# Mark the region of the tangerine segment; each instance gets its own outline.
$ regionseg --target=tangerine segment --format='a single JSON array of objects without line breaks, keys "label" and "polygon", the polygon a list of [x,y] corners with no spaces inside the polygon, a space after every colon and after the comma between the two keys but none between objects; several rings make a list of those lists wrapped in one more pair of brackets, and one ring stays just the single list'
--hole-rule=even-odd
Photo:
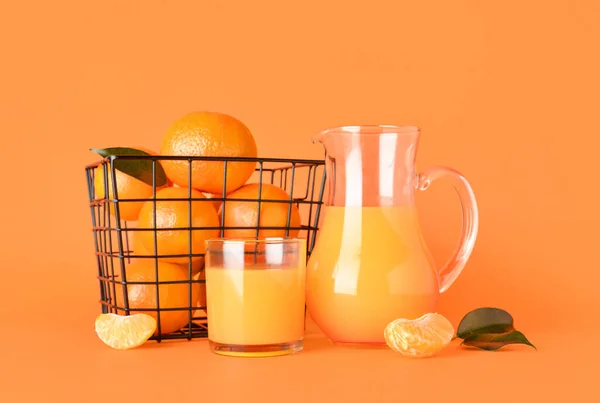
[{"label": "tangerine segment", "polygon": [[[161,228],[161,231],[140,231],[139,237],[141,244],[148,253],[160,255],[159,260],[173,263],[184,264],[188,262],[188,257],[184,256],[176,257],[164,257],[164,255],[174,255],[201,254],[205,253],[205,240],[219,236],[219,219],[213,204],[204,197],[201,192],[191,189],[191,198],[204,200],[197,200],[190,202],[186,200],[167,200],[171,199],[187,199],[190,193],[190,189],[181,187],[169,187],[156,192],[156,198],[161,200],[156,201],[156,212],[152,201],[145,202],[139,214],[138,223],[138,228],[154,228],[154,213],[156,213],[156,228]],[[192,231],[190,244],[190,230],[185,228],[190,228],[190,214],[192,227],[203,227],[207,229]],[[201,256],[192,257],[193,262],[201,260]],[[156,250],[155,247],[155,234],[156,236]]]},{"label": "tangerine segment", "polygon": [[437,313],[427,313],[422,316],[414,320],[402,318],[394,320],[387,325],[384,331],[384,337],[388,346],[395,351],[409,357],[429,357],[435,355],[447,346],[453,338],[454,333],[454,329],[452,325],[444,316]]},{"label": "tangerine segment", "polygon": [[138,347],[146,342],[152,336],[156,329],[157,324],[154,318],[146,314],[137,314],[126,316],[119,315],[112,313],[100,314],[96,319],[95,324],[95,330],[99,338],[107,345],[115,349],[119,349],[123,350]]},{"label": "tangerine segment", "polygon": [[[168,129],[163,138],[160,151],[162,155],[187,157],[191,156],[210,157],[257,157],[257,147],[254,137],[246,125],[234,117],[221,113],[206,111],[200,111],[187,114],[176,120]],[[224,184],[224,162],[217,160],[210,161],[204,160],[195,161],[191,164],[192,176],[190,185],[189,180],[190,163],[186,160],[166,160],[161,163],[168,177],[177,185],[196,189],[207,193],[222,194],[224,185],[228,193],[242,186],[250,178],[257,164],[253,162],[227,162],[227,181]]]}]

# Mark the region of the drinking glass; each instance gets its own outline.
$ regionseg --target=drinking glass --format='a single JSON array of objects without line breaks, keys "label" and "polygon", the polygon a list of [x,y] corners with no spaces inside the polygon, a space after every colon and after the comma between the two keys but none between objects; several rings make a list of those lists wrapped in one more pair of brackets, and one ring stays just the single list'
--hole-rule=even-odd
[{"label": "drinking glass", "polygon": [[205,268],[207,301],[208,335],[210,349],[216,354],[243,357],[266,357],[294,353],[302,350],[305,320],[305,286],[306,240],[297,238],[251,238],[229,239],[219,238],[206,241],[206,263]]}]

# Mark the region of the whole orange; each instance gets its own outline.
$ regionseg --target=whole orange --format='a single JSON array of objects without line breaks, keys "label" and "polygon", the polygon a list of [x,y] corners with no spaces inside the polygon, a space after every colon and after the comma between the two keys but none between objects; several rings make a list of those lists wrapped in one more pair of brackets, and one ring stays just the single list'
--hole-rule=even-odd
[{"label": "whole orange", "polygon": [[[117,187],[117,191],[120,219],[126,221],[136,221],[140,210],[144,202],[142,201],[129,202],[123,200],[130,199],[138,199],[151,198],[153,193],[152,186],[129,175],[118,170],[115,170],[115,179]],[[108,189],[108,199],[114,199],[114,195],[110,163],[106,163],[107,174],[105,178],[104,169],[102,165],[97,167],[94,171],[94,190],[96,199],[105,199],[105,182]],[[108,202],[111,216],[115,216],[115,203]],[[156,155],[156,153],[142,147],[134,147],[145,152],[152,155]]]},{"label": "whole orange", "polygon": [[[228,195],[228,199],[219,211],[219,216],[225,215],[225,227],[247,227],[250,229],[225,229],[224,236],[229,238],[238,237],[255,237],[258,222],[259,202],[259,184],[253,184],[245,185]],[[258,236],[263,237],[285,237],[288,214],[290,208],[290,227],[299,227],[301,223],[300,213],[296,205],[290,202],[290,195],[282,189],[272,184],[263,184],[260,197],[260,226],[271,227],[280,227],[276,229],[260,229]],[[289,231],[288,237],[296,237],[299,232],[298,228]],[[228,200],[237,198],[242,199],[251,199],[254,201],[242,201]],[[268,202],[263,200],[280,200],[283,202]]]},{"label": "whole orange", "polygon": [[[137,220],[139,212],[144,202],[140,201],[129,202],[124,199],[143,199],[152,197],[152,186],[118,170],[115,170],[115,177],[119,207],[120,219],[126,221],[133,221]],[[105,186],[104,167],[100,166],[95,169],[94,178],[95,199],[105,199]],[[108,187],[108,199],[115,198],[112,183],[110,164],[107,168],[108,172],[106,179],[106,183]],[[115,216],[115,203],[107,201],[111,216]]]},{"label": "whole orange", "polygon": [[[213,194],[205,192],[202,192],[202,193],[206,198],[211,199],[218,198],[222,198],[222,195],[220,194]],[[216,211],[218,211],[220,207],[222,202],[220,200],[216,200],[214,201],[213,202],[213,207],[214,205]],[[182,187],[176,184],[171,185],[174,187]]]},{"label": "whole orange", "polygon": [[[155,255],[147,250],[142,241],[141,232],[137,231],[131,231],[129,234],[129,241],[133,248],[133,255],[138,256],[153,256]],[[202,257],[192,259],[192,275],[194,276],[201,272],[204,267],[205,262],[203,257]],[[188,263],[187,261],[184,263],[176,263],[183,267],[187,272],[188,268]],[[152,259],[146,258],[131,258],[134,260],[142,260],[153,261]]]},{"label": "whole orange", "polygon": [[[160,151],[162,155],[173,156],[243,157],[257,158],[257,149],[254,137],[246,125],[239,120],[226,114],[207,111],[191,112],[181,117],[170,126],[163,139]],[[164,160],[162,164],[168,177],[176,184],[180,186],[193,188],[207,193],[222,194],[224,185],[224,161],[195,161],[191,163],[192,177],[190,186],[189,179],[190,162],[183,160]],[[256,166],[255,162],[227,162],[227,169],[226,194],[243,185],[251,176]]]},{"label": "whole orange", "polygon": [[[212,202],[205,198],[201,192],[191,189],[191,194],[193,199],[203,199],[190,202],[186,200],[167,200],[175,198],[188,198],[190,189],[181,187],[169,187],[156,192],[156,210],[152,201],[145,202],[140,212],[138,220],[138,228],[155,228],[154,214],[156,213],[156,228],[163,229],[158,231],[140,231],[139,237],[141,243],[149,253],[159,255],[185,255],[190,253],[197,254],[205,253],[204,241],[209,238],[218,237],[220,233],[219,228],[219,219]],[[188,257],[184,256],[178,257],[159,257],[159,260],[184,264],[188,262]],[[213,227],[208,229],[192,230],[190,244],[190,219],[192,227]],[[192,261],[199,261],[202,257],[192,257]],[[155,233],[157,249],[155,251]]]},{"label": "whole orange", "polygon": [[[209,199],[222,198],[222,196],[221,195],[208,193],[203,192],[204,196]],[[221,200],[214,200],[213,203],[213,205],[217,211],[220,209],[222,202]]]},{"label": "whole orange", "polygon": [[[201,296],[200,283],[192,283],[191,302],[190,299],[188,271],[179,265],[158,261],[159,300],[157,300],[156,284],[127,284],[127,300],[129,305],[130,313],[144,313],[158,319],[157,311],[139,311],[139,309],[161,309],[160,316],[160,334],[168,334],[181,329],[188,324],[190,307],[192,307],[192,315],[199,304]],[[135,262],[127,265],[125,269],[127,283],[134,282],[153,282],[157,280],[156,274],[155,261],[151,259],[140,259]],[[116,284],[116,303],[119,308],[124,308],[123,284]],[[117,313],[122,315],[126,313],[124,309],[119,309]],[[178,280],[182,283],[173,283],[163,284],[163,282],[174,282]],[[181,309],[162,311],[163,308],[171,309],[176,308]],[[159,334],[157,326],[155,335]]]}]

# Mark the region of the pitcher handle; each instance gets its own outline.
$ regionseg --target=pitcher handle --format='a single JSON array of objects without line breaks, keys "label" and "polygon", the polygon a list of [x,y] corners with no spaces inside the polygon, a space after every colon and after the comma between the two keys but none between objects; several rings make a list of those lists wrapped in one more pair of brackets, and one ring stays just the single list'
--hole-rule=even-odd
[{"label": "pitcher handle", "polygon": [[454,282],[461,273],[465,266],[473,250],[477,235],[478,229],[478,208],[474,193],[468,181],[457,171],[451,168],[442,166],[438,166],[427,169],[418,175],[417,188],[423,191],[427,189],[434,180],[441,178],[447,178],[451,180],[460,200],[463,220],[460,239],[458,245],[450,259],[446,263],[439,271],[440,285],[440,293],[445,292]]}]

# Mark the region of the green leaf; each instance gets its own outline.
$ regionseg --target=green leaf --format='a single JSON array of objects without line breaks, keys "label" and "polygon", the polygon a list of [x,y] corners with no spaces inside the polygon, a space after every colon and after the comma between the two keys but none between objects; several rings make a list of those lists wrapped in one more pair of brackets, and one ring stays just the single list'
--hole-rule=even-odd
[{"label": "green leaf", "polygon": [[506,345],[513,344],[523,344],[528,345],[537,350],[537,348],[528,340],[524,334],[516,330],[503,333],[489,334],[475,334],[465,339],[461,344],[462,345],[470,346],[489,351],[494,351],[499,349]]},{"label": "green leaf", "polygon": [[501,309],[486,307],[476,309],[466,314],[459,324],[457,332],[457,337],[464,339],[466,339],[474,335],[483,334],[497,334],[509,332],[514,329],[512,316],[506,311]]},{"label": "green leaf", "polygon": [[[153,163],[151,159],[115,159],[115,169],[127,174],[151,186],[152,186],[152,167]],[[123,147],[111,147],[113,148],[97,149],[89,149],[105,158],[112,155],[117,156],[151,156],[148,153],[138,149]],[[167,182],[166,174],[161,164],[157,162],[156,167],[156,187],[164,186]]]}]

